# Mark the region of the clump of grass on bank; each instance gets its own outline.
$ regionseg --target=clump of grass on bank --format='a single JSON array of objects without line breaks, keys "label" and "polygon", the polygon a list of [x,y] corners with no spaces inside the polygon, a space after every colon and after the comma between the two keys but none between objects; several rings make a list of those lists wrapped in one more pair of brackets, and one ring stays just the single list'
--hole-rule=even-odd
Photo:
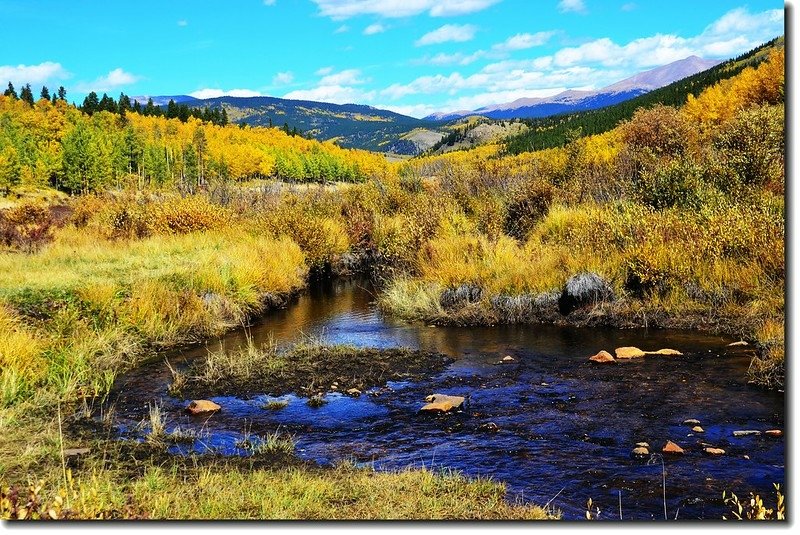
[{"label": "clump of grass on bank", "polygon": [[204,359],[197,361],[186,371],[174,371],[170,393],[174,395],[228,395],[248,393],[263,393],[278,395],[294,392],[308,395],[328,391],[334,383],[341,392],[354,388],[361,390],[383,384],[391,380],[408,380],[425,377],[444,368],[451,360],[440,354],[404,348],[375,349],[341,345],[330,345],[312,341],[299,343],[287,348],[280,348],[273,344],[259,347],[250,342],[245,348],[229,351],[212,352]]}]

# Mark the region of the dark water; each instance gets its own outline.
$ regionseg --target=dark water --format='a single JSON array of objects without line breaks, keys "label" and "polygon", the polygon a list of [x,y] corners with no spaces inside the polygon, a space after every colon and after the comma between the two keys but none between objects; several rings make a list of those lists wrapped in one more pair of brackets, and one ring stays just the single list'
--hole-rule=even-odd
[{"label": "dark water", "polygon": [[[171,376],[163,360],[145,366],[120,379],[114,399],[118,418],[131,429],[146,417],[148,404],[161,402],[171,428],[193,429],[202,435],[192,446],[175,446],[176,454],[188,449],[243,454],[235,445],[245,434],[261,435],[279,430],[294,435],[299,456],[326,464],[346,459],[384,470],[416,466],[453,468],[471,476],[488,476],[506,483],[510,498],[542,504],[550,501],[569,518],[583,518],[588,497],[601,509],[601,518],[618,518],[620,495],[625,519],[664,519],[661,459],[635,460],[629,455],[636,442],[645,441],[658,450],[669,438],[686,449],[685,456],[665,459],[668,517],[720,519],[726,510],[721,499],[723,489],[745,495],[752,490],[774,502],[773,483],[784,484],[784,439],[763,436],[733,437],[733,430],[784,428],[784,395],[747,386],[745,377],[751,354],[724,346],[733,340],[690,332],[562,328],[550,326],[509,326],[474,328],[443,328],[407,323],[380,315],[366,282],[335,280],[304,295],[286,309],[269,315],[247,333],[258,343],[272,338],[281,343],[312,335],[330,342],[376,347],[404,346],[439,351],[459,359],[442,373],[420,383],[393,383],[355,399],[332,393],[322,408],[308,408],[305,399],[290,395],[279,398],[290,402],[284,410],[273,411],[261,408],[270,396],[211,398],[224,408],[210,419],[188,417],[182,412],[188,400],[170,398],[167,391]],[[674,348],[687,354],[681,357],[652,357],[610,365],[589,365],[587,355],[629,344],[645,349]],[[417,414],[426,396],[434,392],[470,396],[470,408],[461,413],[435,417]],[[169,355],[170,364],[177,367],[223,345],[229,349],[246,344],[245,332],[235,332],[219,342]],[[704,456],[701,441],[727,450],[725,457]],[[682,422],[689,417],[699,419],[706,433],[694,435]],[[515,357],[513,364],[495,364],[505,354]],[[480,428],[491,421],[500,428],[494,433]]]}]

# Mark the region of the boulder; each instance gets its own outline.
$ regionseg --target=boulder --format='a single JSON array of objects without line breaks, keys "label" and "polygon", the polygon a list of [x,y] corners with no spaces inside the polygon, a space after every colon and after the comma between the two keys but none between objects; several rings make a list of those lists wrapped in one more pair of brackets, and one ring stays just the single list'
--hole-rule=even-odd
[{"label": "boulder", "polygon": [[662,452],[666,454],[684,454],[686,451],[677,444],[673,442],[668,440],[664,447],[662,448]]},{"label": "boulder", "polygon": [[639,447],[644,448],[649,450],[650,448],[650,447],[649,443],[645,442],[639,442],[634,445],[637,447]]},{"label": "boulder", "polygon": [[507,363],[516,361],[515,360],[515,359],[509,355],[507,355],[501,359],[501,362]]},{"label": "boulder", "polygon": [[696,426],[700,425],[701,423],[699,420],[695,419],[687,419],[683,421],[683,425],[687,425]]},{"label": "boulder", "polygon": [[615,358],[609,353],[603,350],[594,355],[588,358],[591,362],[604,363],[615,362]]},{"label": "boulder", "polygon": [[755,430],[738,430],[740,431],[735,431],[733,432],[733,436],[738,437],[753,436],[757,436],[761,435],[761,431]]},{"label": "boulder", "polygon": [[635,347],[620,347],[615,349],[616,359],[627,359],[645,357],[646,353],[640,349]]},{"label": "boulder", "polygon": [[563,315],[567,315],[574,310],[585,306],[594,305],[604,301],[614,301],[614,294],[613,290],[608,282],[597,274],[589,272],[585,272],[574,275],[566,283],[558,300],[559,310]]},{"label": "boulder", "polygon": [[692,432],[697,433],[704,433],[704,430],[701,426],[697,425],[692,428]]},{"label": "boulder", "polygon": [[346,395],[353,397],[358,397],[361,395],[361,391],[355,388],[351,388],[346,391]]},{"label": "boulder", "polygon": [[439,301],[441,306],[446,309],[451,309],[463,307],[465,305],[477,302],[481,299],[482,291],[480,287],[463,284],[455,288],[449,288],[442,291]]},{"label": "boulder", "polygon": [[186,408],[186,411],[193,415],[213,414],[221,409],[221,406],[211,401],[207,400],[192,400]]},{"label": "boulder", "polygon": [[779,429],[772,429],[764,432],[765,435],[772,437],[779,437],[783,436],[783,431]]},{"label": "boulder", "polygon": [[453,396],[441,394],[432,394],[434,395],[427,396],[425,400],[428,403],[419,410],[425,412],[447,412],[461,408],[465,402],[465,398],[460,396]]},{"label": "boulder", "polygon": [[656,351],[650,351],[644,352],[648,355],[658,355],[677,356],[684,355],[680,351],[667,348],[663,348],[665,349],[660,349]]},{"label": "boulder", "polygon": [[648,448],[644,447],[639,447],[637,446],[632,450],[631,455],[632,457],[637,458],[644,458],[649,456],[650,452]]},{"label": "boulder", "polygon": [[703,451],[707,454],[716,456],[720,455],[724,455],[726,453],[724,449],[713,447],[705,447]]}]

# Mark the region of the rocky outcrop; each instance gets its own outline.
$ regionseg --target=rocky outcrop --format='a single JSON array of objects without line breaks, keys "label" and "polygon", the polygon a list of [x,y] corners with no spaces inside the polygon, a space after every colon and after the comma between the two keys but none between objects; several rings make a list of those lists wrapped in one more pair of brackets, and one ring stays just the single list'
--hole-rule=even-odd
[{"label": "rocky outcrop", "polygon": [[575,275],[568,280],[563,289],[558,302],[559,309],[562,315],[567,315],[575,309],[587,306],[593,306],[601,302],[614,300],[615,296],[610,284],[605,279],[594,273],[586,272]]}]

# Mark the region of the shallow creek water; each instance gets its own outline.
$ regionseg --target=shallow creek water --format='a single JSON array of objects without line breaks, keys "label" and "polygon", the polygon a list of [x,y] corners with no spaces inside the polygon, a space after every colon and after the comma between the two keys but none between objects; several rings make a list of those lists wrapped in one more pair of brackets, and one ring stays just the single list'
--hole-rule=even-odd
[{"label": "shallow creek water", "polygon": [[[235,446],[246,434],[261,435],[279,430],[294,436],[298,456],[327,465],[344,459],[381,469],[416,467],[452,468],[470,476],[486,476],[506,483],[509,499],[551,504],[570,519],[583,518],[588,497],[601,509],[600,518],[618,519],[620,498],[625,519],[664,519],[661,456],[639,461],[629,455],[636,442],[646,441],[657,451],[670,439],[687,450],[681,457],[665,457],[667,515],[681,519],[719,519],[726,510],[721,500],[723,489],[743,495],[754,490],[774,503],[773,483],[785,482],[784,439],[765,436],[733,437],[733,430],[784,428],[784,394],[749,387],[744,376],[752,354],[740,348],[726,348],[731,339],[692,332],[649,330],[582,329],[535,325],[468,328],[431,327],[383,316],[376,307],[370,283],[358,279],[330,281],[315,286],[284,309],[267,315],[246,331],[234,332],[219,341],[165,355],[172,366],[182,366],[224,346],[228,350],[246,344],[249,335],[257,344],[271,339],[283,344],[304,336],[368,347],[410,347],[441,352],[458,359],[444,371],[420,382],[394,382],[355,398],[329,392],[326,405],[312,409],[298,396],[211,397],[224,409],[210,418],[189,417],[182,411],[189,400],[172,398],[166,393],[172,377],[163,358],[142,366],[119,380],[112,398],[121,427],[135,437],[151,403],[161,403],[170,428],[192,429],[202,434],[193,444],[173,447],[175,454],[212,450],[234,455],[247,454]],[[686,354],[679,357],[650,357],[609,365],[590,365],[586,358],[600,350],[630,345],[644,349],[675,348]],[[469,396],[469,407],[462,412],[434,417],[416,412],[432,392]],[[711,457],[703,454],[701,441],[726,450],[725,456]],[[697,435],[681,422],[689,418],[699,419],[705,432]],[[264,403],[274,399],[289,401],[283,410],[265,410]],[[507,354],[515,362],[497,364]],[[496,424],[498,431],[486,431],[489,422]]]}]

